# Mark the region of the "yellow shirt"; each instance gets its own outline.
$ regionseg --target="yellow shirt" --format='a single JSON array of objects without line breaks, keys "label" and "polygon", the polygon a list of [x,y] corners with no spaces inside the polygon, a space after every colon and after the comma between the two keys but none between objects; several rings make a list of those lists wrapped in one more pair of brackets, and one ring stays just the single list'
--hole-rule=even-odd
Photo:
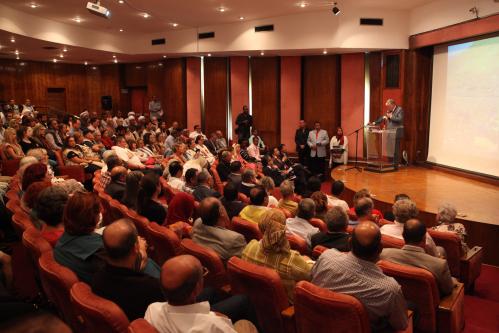
[{"label": "yellow shirt", "polygon": [[298,203],[292,200],[286,200],[280,199],[279,202],[278,206],[279,208],[283,208],[289,211],[292,215],[296,216],[298,207]]},{"label": "yellow shirt", "polygon": [[267,254],[263,252],[260,241],[256,240],[252,240],[244,249],[241,258],[249,262],[277,270],[287,294],[289,302],[293,305],[295,284],[302,280],[310,281],[311,277],[310,272],[314,262],[307,263],[306,259],[298,252],[292,249],[289,254],[275,253]]},{"label": "yellow shirt", "polygon": [[261,206],[249,205],[244,208],[243,209],[239,214],[240,217],[251,222],[258,223],[260,222],[263,215],[269,208],[267,207]]}]

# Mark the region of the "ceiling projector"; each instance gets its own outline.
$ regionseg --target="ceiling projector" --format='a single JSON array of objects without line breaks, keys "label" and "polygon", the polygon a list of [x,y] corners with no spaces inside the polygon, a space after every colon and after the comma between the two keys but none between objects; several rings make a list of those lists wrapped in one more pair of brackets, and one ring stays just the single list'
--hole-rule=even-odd
[{"label": "ceiling projector", "polygon": [[87,2],[87,6],[86,7],[89,12],[95,15],[106,18],[110,18],[109,17],[111,13],[108,9],[100,5],[100,1],[96,1],[95,3],[93,2]]}]

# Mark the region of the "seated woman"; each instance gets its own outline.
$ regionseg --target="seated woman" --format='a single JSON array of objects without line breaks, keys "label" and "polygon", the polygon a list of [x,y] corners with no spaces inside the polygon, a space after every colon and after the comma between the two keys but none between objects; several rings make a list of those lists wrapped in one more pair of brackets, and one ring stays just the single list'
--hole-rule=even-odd
[{"label": "seated woman", "polygon": [[207,162],[211,165],[215,162],[215,157],[210,151],[204,144],[205,140],[203,135],[198,135],[195,140],[196,148],[199,152],[201,156],[205,158]]},{"label": "seated woman", "polygon": [[46,138],[46,128],[42,124],[38,124],[34,127],[33,132],[33,137],[30,139],[33,141],[41,148],[45,149],[47,154],[50,161],[48,162],[51,166],[53,168],[57,166],[57,160],[54,152],[51,147],[51,145]]},{"label": "seated woman", "polygon": [[446,232],[453,232],[457,234],[461,240],[461,244],[463,251],[465,254],[468,252],[469,248],[466,242],[467,235],[466,230],[463,224],[459,223],[455,223],[455,219],[457,215],[457,209],[452,205],[448,203],[438,206],[438,212],[436,216],[436,220],[438,225],[431,228],[434,230]]},{"label": "seated woman", "polygon": [[109,150],[113,145],[114,147],[114,141],[113,143],[112,137],[113,133],[109,130],[111,129],[104,129],[101,134],[101,141],[105,148]]},{"label": "seated woman", "polygon": [[186,143],[187,148],[184,154],[184,156],[186,160],[191,160],[199,157],[200,155],[198,148],[196,146],[195,140],[190,138],[189,138]]},{"label": "seated woman", "polygon": [[129,209],[136,210],[137,199],[140,186],[140,181],[143,177],[143,173],[139,171],[132,171],[127,174],[125,181],[125,190],[122,200],[121,198],[121,203],[128,207]]},{"label": "seated woman", "polygon": [[[103,246],[102,236],[94,231],[100,219],[100,204],[99,199],[94,193],[86,192],[75,192],[68,200],[64,209],[63,216],[64,232],[57,242],[54,251],[54,259],[60,264],[72,270],[78,277],[83,282],[90,284],[95,273],[102,268],[105,263],[105,250]],[[153,261],[148,260],[144,273],[159,279],[159,267]]]},{"label": "seated woman", "polygon": [[56,166],[58,164],[54,161],[49,159],[49,156],[46,149],[42,148],[36,148],[28,151],[27,156],[32,156],[36,158],[40,162],[48,166],[48,172],[53,178],[54,174],[54,162]]},{"label": "seated woman", "polygon": [[286,217],[280,210],[275,209],[271,209],[265,212],[259,225],[259,227],[263,234],[262,240],[253,240],[247,245],[242,254],[242,259],[259,265],[268,267],[276,270],[279,274],[288,296],[288,300],[293,304],[294,294],[294,288],[296,283],[302,280],[311,280],[310,272],[314,262],[307,257],[303,256],[295,250],[291,250],[286,235],[285,225]]},{"label": "seated woman", "polygon": [[79,132],[75,132],[74,137],[75,140],[80,149],[83,153],[84,158],[93,162],[91,163],[102,168],[106,165],[105,164],[102,159],[98,151],[98,147],[94,147],[97,149],[96,150],[95,152],[92,147],[89,147],[89,145],[84,144],[84,139],[83,135]]},{"label": "seated woman", "polygon": [[327,195],[320,191],[317,191],[313,193],[310,197],[315,203],[315,215],[314,217],[322,220],[323,221],[325,220],[325,216],[327,212],[328,208],[328,200]]},{"label": "seated woman", "polygon": [[34,182],[28,186],[22,197],[20,204],[24,211],[29,213],[33,224],[39,229],[40,225],[37,221],[37,212],[35,206],[38,201],[39,196],[42,191],[47,188],[52,186],[52,182],[45,180],[41,180],[43,181],[38,181]]},{"label": "seated woman", "polygon": [[2,155],[8,160],[19,159],[25,156],[22,148],[19,144],[17,139],[16,130],[13,128],[7,128],[4,133],[4,141],[1,147],[2,151]]},{"label": "seated woman", "polygon": [[[64,144],[62,155],[63,153],[64,164],[67,166],[75,165],[79,165],[83,167],[86,174],[94,175],[95,171],[102,169],[99,165],[95,164],[93,159],[86,158],[82,149],[76,142],[75,137],[67,137]],[[86,189],[92,189],[92,178],[86,180],[84,185]]]},{"label": "seated woman", "polygon": [[21,182],[21,189],[24,193],[32,183],[42,181],[46,181],[50,182],[52,178],[48,172],[47,165],[39,162],[38,163],[30,164],[24,171]]},{"label": "seated woman", "polygon": [[41,146],[37,144],[33,139],[32,141],[33,130],[31,127],[23,126],[21,126],[18,131],[18,137],[20,146],[21,146],[24,153],[25,154],[31,149],[37,148],[41,148]]},{"label": "seated woman", "polygon": [[161,186],[158,175],[150,173],[143,176],[141,180],[137,198],[137,213],[145,217],[150,221],[153,222],[153,221],[161,225],[165,222],[167,211],[166,207],[160,203],[158,198],[161,191]]},{"label": "seated woman", "polygon": [[267,176],[266,176],[261,179],[261,184],[267,193],[268,195],[268,207],[277,208],[279,204],[278,200],[273,196],[273,192],[275,188],[275,184],[272,178]]},{"label": "seated woman", "polygon": [[171,160],[175,160],[182,164],[183,165],[188,161],[185,159],[184,154],[186,150],[186,145],[182,143],[178,143],[180,144],[175,144],[173,147],[173,153],[170,157],[170,162]]},{"label": "seated woman", "polygon": [[41,191],[35,204],[36,216],[42,227],[41,232],[41,236],[46,240],[54,247],[64,231],[64,226],[62,221],[64,209],[69,197],[66,191],[61,186],[51,186]]},{"label": "seated woman", "polygon": [[237,161],[241,162],[242,168],[243,169],[249,168],[252,169],[256,170],[257,166],[256,166],[255,162],[249,162],[244,159],[241,154],[241,145],[237,144],[234,144],[232,154],[232,161]]}]

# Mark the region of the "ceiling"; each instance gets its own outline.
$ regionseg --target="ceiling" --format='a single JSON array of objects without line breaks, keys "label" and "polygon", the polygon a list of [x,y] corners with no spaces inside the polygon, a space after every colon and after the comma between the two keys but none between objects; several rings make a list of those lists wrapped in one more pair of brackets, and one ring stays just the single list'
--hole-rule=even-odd
[{"label": "ceiling", "polygon": [[[89,13],[86,9],[86,0],[0,0],[0,3],[20,11],[48,19],[91,29],[113,33],[126,33],[137,34],[162,32],[173,29],[183,29],[238,22],[242,16],[246,20],[250,20],[287,15],[305,12],[330,10],[334,1],[316,0],[182,0],[123,0],[123,5],[117,0],[101,0],[101,5],[111,10],[111,17],[107,19],[98,17]],[[339,7],[352,5],[371,8],[385,8],[409,10],[432,1],[429,0],[350,0],[346,1],[337,0]],[[145,12],[151,15],[146,19],[140,15]],[[81,19],[80,23],[73,21],[77,16]],[[218,11],[221,7],[226,8],[224,12]],[[173,27],[171,23],[177,23],[178,27]],[[306,7],[301,7],[300,3],[305,3]],[[32,8],[31,4],[35,4],[37,8]]]}]

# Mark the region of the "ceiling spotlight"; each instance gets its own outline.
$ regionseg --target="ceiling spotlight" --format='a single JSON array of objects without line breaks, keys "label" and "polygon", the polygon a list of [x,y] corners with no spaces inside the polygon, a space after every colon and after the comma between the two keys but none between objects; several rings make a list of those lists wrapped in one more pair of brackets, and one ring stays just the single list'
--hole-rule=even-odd
[{"label": "ceiling spotlight", "polygon": [[54,63],[57,63],[58,60],[55,58],[53,60]]},{"label": "ceiling spotlight", "polygon": [[166,59],[168,57],[165,55],[163,55],[163,58]]},{"label": "ceiling spotlight", "polygon": [[15,37],[12,36],[10,40],[12,43],[15,43]]},{"label": "ceiling spotlight", "polygon": [[114,58],[116,58],[116,55],[111,56]]},{"label": "ceiling spotlight", "polygon": [[113,63],[118,63],[118,60],[116,59],[112,60],[115,62]]},{"label": "ceiling spotlight", "polygon": [[73,20],[78,23],[81,23],[82,21],[80,17],[75,17]]},{"label": "ceiling spotlight", "polygon": [[244,18],[245,17],[241,16],[240,15],[239,20],[244,20]]},{"label": "ceiling spotlight", "polygon": [[299,5],[301,8],[304,8],[308,6],[308,3],[304,2],[300,2]]},{"label": "ceiling spotlight", "polygon": [[175,28],[176,27],[178,27],[178,23],[171,23],[171,26]]},{"label": "ceiling spotlight", "polygon": [[332,13],[335,15],[341,14],[340,13],[341,11],[340,10],[337,6],[337,4],[335,1],[332,9]]},{"label": "ceiling spotlight", "polygon": [[262,50],[260,53],[261,56],[264,56],[265,54],[264,50],[263,52]]},{"label": "ceiling spotlight", "polygon": [[150,17],[151,16],[147,13],[144,13],[142,14],[143,18],[147,18],[146,19]]},{"label": "ceiling spotlight", "polygon": [[20,59],[19,55],[17,55],[16,58],[18,61]]},{"label": "ceiling spotlight", "polygon": [[61,58],[65,57],[64,56],[62,53],[58,56]]},{"label": "ceiling spotlight", "polygon": [[67,52],[68,50],[65,46],[63,49],[63,52]]},{"label": "ceiling spotlight", "polygon": [[88,64],[87,60],[86,62],[85,60],[84,65],[87,66]]},{"label": "ceiling spotlight", "polygon": [[227,9],[224,7],[222,6],[218,8],[218,11],[221,12],[225,12]]},{"label": "ceiling spotlight", "polygon": [[39,7],[39,5],[35,3],[31,3],[29,6],[34,9],[38,7]]},{"label": "ceiling spotlight", "polygon": [[119,5],[120,4],[124,4],[126,2],[123,0],[118,0]]},{"label": "ceiling spotlight", "polygon": [[19,53],[19,51],[17,50],[15,50],[15,54],[18,55]]},{"label": "ceiling spotlight", "polygon": [[329,51],[325,50],[324,49],[323,54],[327,54],[328,52]]},{"label": "ceiling spotlight", "polygon": [[211,53],[208,53],[207,56],[210,57],[211,57]]},{"label": "ceiling spotlight", "polygon": [[123,32],[125,30],[121,28],[121,29],[118,30],[121,32]]}]

